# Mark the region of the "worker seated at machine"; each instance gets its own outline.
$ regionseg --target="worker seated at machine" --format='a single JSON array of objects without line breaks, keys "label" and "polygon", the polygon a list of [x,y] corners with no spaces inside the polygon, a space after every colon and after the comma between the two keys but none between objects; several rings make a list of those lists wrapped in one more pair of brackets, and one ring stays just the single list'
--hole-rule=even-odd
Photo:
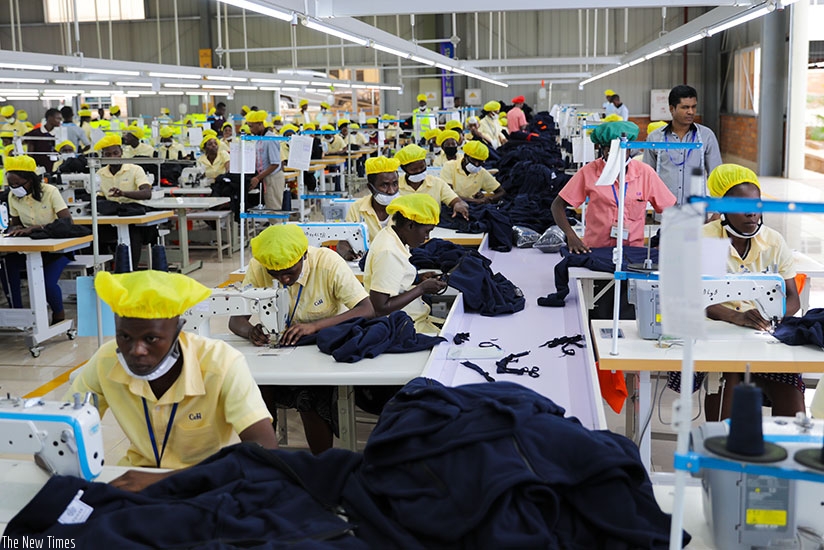
[{"label": "worker seated at machine", "polygon": [[439,177],[427,173],[426,164],[426,150],[414,144],[409,144],[396,153],[395,157],[399,162],[404,173],[399,179],[399,191],[401,195],[420,193],[424,193],[453,210],[453,217],[460,215],[465,219],[469,220],[469,212],[467,203],[459,197],[445,181]]},{"label": "worker seated at machine", "polygon": [[390,158],[379,156],[367,160],[365,164],[367,183],[370,194],[359,199],[348,209],[346,216],[346,222],[364,223],[368,231],[368,237],[370,244],[380,231],[390,223],[390,217],[385,208],[399,195],[398,175],[397,170],[400,164],[396,158]]},{"label": "worker seated at machine", "polygon": [[485,204],[497,202],[503,197],[505,191],[498,181],[482,166],[489,156],[489,148],[479,141],[469,141],[464,146],[464,157],[460,160],[448,161],[444,165],[439,176],[452,187],[459,197],[468,203]]}]

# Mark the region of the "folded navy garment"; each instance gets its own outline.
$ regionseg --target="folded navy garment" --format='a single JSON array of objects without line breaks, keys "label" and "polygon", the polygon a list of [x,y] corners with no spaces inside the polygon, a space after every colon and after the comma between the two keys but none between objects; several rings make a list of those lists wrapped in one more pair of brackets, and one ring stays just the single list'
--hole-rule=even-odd
[{"label": "folded navy garment", "polygon": [[799,345],[812,344],[820,347],[824,347],[824,309],[819,308],[809,310],[802,318],[792,317],[785,317],[774,332],[774,336],[783,343],[790,345]]}]

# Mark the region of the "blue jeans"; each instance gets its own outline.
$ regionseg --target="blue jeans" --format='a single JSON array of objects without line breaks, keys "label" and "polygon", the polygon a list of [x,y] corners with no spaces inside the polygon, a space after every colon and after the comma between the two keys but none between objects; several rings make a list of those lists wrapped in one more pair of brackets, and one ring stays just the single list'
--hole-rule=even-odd
[{"label": "blue jeans", "polygon": [[[46,299],[53,313],[59,313],[63,311],[62,291],[57,283],[62,272],[71,259],[66,254],[58,253],[42,253]],[[5,255],[2,259],[2,269],[0,269],[0,278],[5,293],[8,298],[12,308],[22,308],[21,283],[20,272],[26,269],[26,259],[24,254],[15,253]],[[29,285],[34,284],[30,280]]]}]

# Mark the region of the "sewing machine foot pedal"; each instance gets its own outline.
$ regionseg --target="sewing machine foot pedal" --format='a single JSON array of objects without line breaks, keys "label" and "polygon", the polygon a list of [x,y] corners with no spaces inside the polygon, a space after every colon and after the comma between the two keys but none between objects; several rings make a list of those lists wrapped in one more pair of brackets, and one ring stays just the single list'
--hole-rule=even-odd
[{"label": "sewing machine foot pedal", "polygon": [[31,352],[32,357],[37,358],[39,357],[43,348],[39,346],[33,346],[29,348],[30,354]]}]

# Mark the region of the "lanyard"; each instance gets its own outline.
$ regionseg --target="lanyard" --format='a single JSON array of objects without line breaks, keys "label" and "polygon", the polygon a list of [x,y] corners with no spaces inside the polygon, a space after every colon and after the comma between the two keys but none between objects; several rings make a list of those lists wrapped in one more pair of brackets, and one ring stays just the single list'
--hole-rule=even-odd
[{"label": "lanyard", "polygon": [[293,322],[302,294],[303,286],[302,284],[299,288],[296,300],[295,305],[290,316],[289,317],[286,322],[286,327],[289,328]]},{"label": "lanyard", "polygon": [[[694,149],[689,149],[685,157],[680,163],[676,163],[673,159],[671,155],[671,151],[668,150],[667,154],[668,154],[670,162],[675,166],[679,167],[684,165],[688,160],[693,150]],[[690,141],[690,143],[694,143],[696,138],[697,128],[693,129]],[[664,132],[664,141],[668,142],[667,132]]]},{"label": "lanyard", "polygon": [[[616,206],[620,208],[619,201],[617,193],[615,189],[614,183],[611,187],[614,197]],[[626,197],[628,185],[625,181],[624,198],[625,204],[626,202]]]},{"label": "lanyard", "polygon": [[177,409],[179,403],[174,403],[163,441],[160,453],[158,453],[157,445],[149,414],[147,402],[145,398],[142,398],[144,411],[147,427],[155,458],[157,468],[161,468],[161,460],[164,453],[166,445],[168,441],[173,424]]}]

